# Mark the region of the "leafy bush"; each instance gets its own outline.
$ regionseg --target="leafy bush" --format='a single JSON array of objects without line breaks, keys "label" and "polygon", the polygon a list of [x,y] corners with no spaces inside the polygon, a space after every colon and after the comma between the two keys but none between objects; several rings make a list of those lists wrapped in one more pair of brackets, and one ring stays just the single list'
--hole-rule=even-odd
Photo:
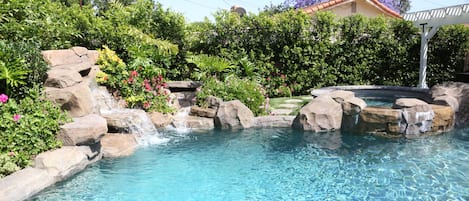
[{"label": "leafy bush", "polygon": [[20,166],[19,168],[12,160],[10,156],[10,155],[13,156],[13,154],[12,152],[8,154],[0,154],[0,179],[16,171],[20,170]]},{"label": "leafy bush", "polygon": [[170,113],[175,111],[174,107],[170,105],[169,90],[166,89],[167,85],[163,78],[164,69],[156,68],[147,60],[143,59],[135,59],[130,65],[126,65],[116,54],[116,53],[105,46],[103,50],[99,51],[100,55],[98,59],[98,63],[101,71],[97,73],[97,79],[98,83],[105,85],[118,97],[124,99],[130,108],[138,108],[150,111],[156,111],[164,113]]},{"label": "leafy bush", "polygon": [[29,96],[19,101],[13,99],[9,99],[5,94],[0,94],[0,135],[2,140],[0,142],[0,153],[9,153],[12,161],[20,167],[24,167],[28,165],[33,156],[42,152],[55,148],[60,147],[61,143],[56,138],[56,134],[59,130],[59,125],[70,120],[65,113],[62,112],[59,107],[49,101],[45,100],[40,96],[39,88],[35,87],[28,92]]},{"label": "leafy bush", "polygon": [[0,90],[8,94],[12,95],[13,98],[21,98],[27,95],[29,89],[35,85],[42,84],[44,81],[45,75],[48,68],[42,57],[38,44],[30,41],[14,41],[0,40]]},{"label": "leafy bush", "polygon": [[[191,25],[190,28],[193,32],[188,41],[193,52],[217,56],[229,59],[233,61],[245,57],[254,64],[255,70],[270,97],[289,95],[278,92],[290,92],[296,95],[305,94],[309,89],[335,85],[366,84],[412,86],[416,86],[418,81],[418,74],[420,43],[419,29],[410,22],[399,19],[379,18],[369,18],[357,15],[342,18],[338,18],[327,12],[318,12],[312,17],[302,12],[289,10],[279,13],[267,11],[256,15],[248,15],[241,18],[237,15],[226,12],[220,12],[216,14],[214,23],[208,21]],[[428,79],[430,86],[453,78],[455,72],[460,72],[469,43],[468,34],[469,28],[459,25],[443,27],[431,41],[429,46]],[[241,76],[234,67],[227,74],[233,73]]]},{"label": "leafy bush", "polygon": [[220,81],[214,78],[210,78],[206,80],[201,88],[197,93],[197,104],[203,107],[207,107],[206,99],[210,96],[213,96],[221,98],[225,101],[235,100],[239,100],[249,108],[256,116],[258,115],[265,114],[265,111],[262,106],[264,105],[265,101],[265,92],[263,88],[256,82],[251,80],[238,78],[235,76],[229,76],[224,81]]}]

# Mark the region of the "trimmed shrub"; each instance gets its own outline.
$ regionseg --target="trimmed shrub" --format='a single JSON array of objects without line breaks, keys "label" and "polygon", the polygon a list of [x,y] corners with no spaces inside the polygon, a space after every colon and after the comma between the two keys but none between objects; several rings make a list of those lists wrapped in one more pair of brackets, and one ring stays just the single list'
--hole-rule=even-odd
[{"label": "trimmed shrub", "polygon": [[256,116],[261,115],[266,113],[263,107],[265,100],[265,92],[263,88],[256,82],[251,80],[245,79],[241,79],[235,76],[228,76],[224,81],[220,81],[214,78],[208,78],[204,83],[200,90],[197,93],[196,101],[199,106],[203,107],[207,107],[206,99],[210,96],[213,96],[221,98],[225,101],[235,100],[239,100],[249,108]]}]

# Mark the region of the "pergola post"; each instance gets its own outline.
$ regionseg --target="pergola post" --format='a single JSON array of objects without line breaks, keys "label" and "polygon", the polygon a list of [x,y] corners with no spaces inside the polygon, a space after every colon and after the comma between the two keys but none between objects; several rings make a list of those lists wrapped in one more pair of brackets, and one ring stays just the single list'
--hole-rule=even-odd
[{"label": "pergola post", "polygon": [[416,87],[423,88],[428,88],[428,86],[426,82],[426,71],[427,67],[428,51],[428,43],[431,38],[435,35],[439,27],[438,26],[429,28],[426,28],[427,23],[422,23],[421,26],[422,26],[421,41],[420,58],[419,79],[418,86]]}]

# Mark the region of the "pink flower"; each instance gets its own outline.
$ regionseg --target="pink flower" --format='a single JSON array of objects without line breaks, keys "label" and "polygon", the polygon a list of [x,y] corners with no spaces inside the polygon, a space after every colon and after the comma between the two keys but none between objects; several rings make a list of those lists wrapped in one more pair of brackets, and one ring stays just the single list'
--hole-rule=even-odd
[{"label": "pink flower", "polygon": [[135,71],[131,71],[131,76],[136,77],[138,76],[138,72],[134,70]]},{"label": "pink flower", "polygon": [[22,115],[16,114],[13,116],[13,120],[16,122],[18,122],[20,120],[21,116]]},{"label": "pink flower", "polygon": [[10,156],[15,156],[15,152],[11,151],[8,153],[8,156],[12,157]]},{"label": "pink flower", "polygon": [[153,90],[151,86],[149,85],[151,84],[145,83],[144,86],[147,91],[152,91]]},{"label": "pink flower", "polygon": [[6,103],[8,100],[8,96],[4,94],[1,94],[0,97],[0,102],[2,103]]}]

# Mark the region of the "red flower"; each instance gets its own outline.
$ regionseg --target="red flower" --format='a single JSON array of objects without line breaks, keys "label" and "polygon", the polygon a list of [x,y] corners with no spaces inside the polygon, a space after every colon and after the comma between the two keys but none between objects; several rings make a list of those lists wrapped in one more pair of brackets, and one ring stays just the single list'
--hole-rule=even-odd
[{"label": "red flower", "polygon": [[137,77],[138,76],[138,72],[134,70],[134,71],[131,72],[131,76],[133,77]]},{"label": "red flower", "polygon": [[143,106],[144,109],[149,109],[151,107],[151,103],[147,101],[147,102],[144,103]]},{"label": "red flower", "polygon": [[144,86],[147,91],[152,91],[153,90],[150,84],[149,83],[145,83]]}]

